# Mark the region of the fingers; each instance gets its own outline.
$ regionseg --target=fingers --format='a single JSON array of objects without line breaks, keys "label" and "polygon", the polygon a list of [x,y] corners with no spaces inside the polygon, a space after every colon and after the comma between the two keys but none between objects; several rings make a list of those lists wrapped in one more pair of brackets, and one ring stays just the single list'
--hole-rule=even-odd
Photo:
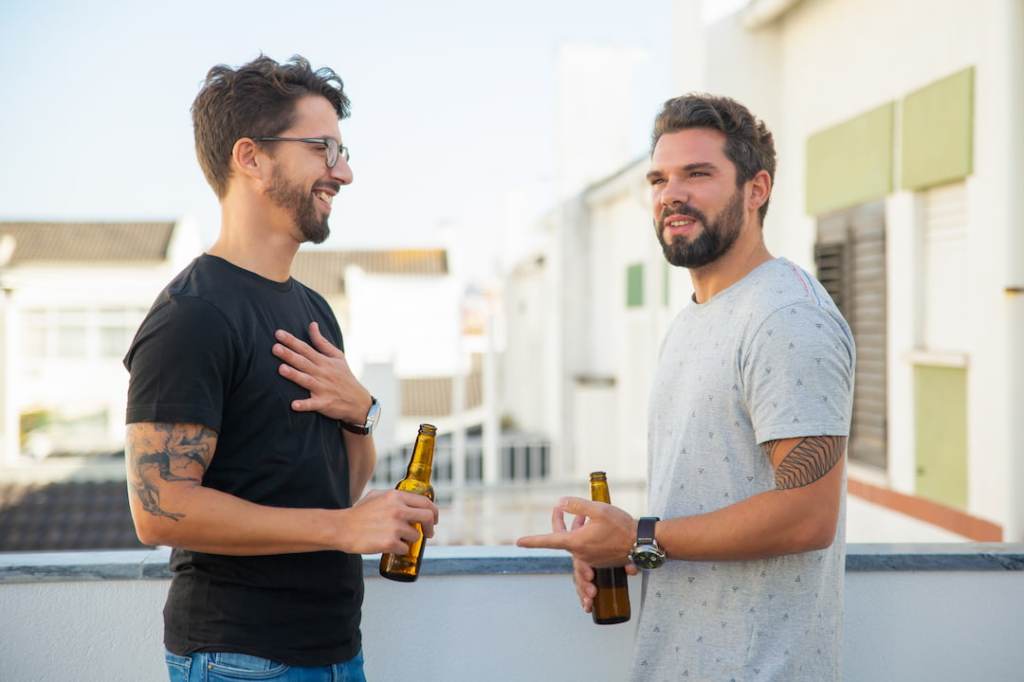
[{"label": "fingers", "polygon": [[382,553],[392,553],[398,555],[405,555],[409,553],[412,545],[398,541],[393,541],[384,548],[382,549]]},{"label": "fingers", "polygon": [[517,546],[525,548],[544,548],[568,550],[570,533],[568,532],[555,532],[550,534],[540,535],[526,536],[519,538],[516,542]]},{"label": "fingers", "polygon": [[[565,511],[561,503],[553,508],[551,517],[552,529],[555,532],[564,532],[570,530],[565,524],[564,517]],[[576,530],[583,527],[586,523],[587,517],[583,515],[576,515],[571,526],[571,530]]]},{"label": "fingers", "polygon": [[405,524],[398,529],[398,536],[401,540],[410,545],[419,540],[422,534],[421,529],[416,525]]},{"label": "fingers", "polygon": [[392,491],[400,505],[398,512],[398,518],[417,527],[428,538],[432,538],[434,534],[434,527],[439,518],[439,512],[437,507],[428,497],[405,491]]},{"label": "fingers", "polygon": [[577,516],[594,517],[603,517],[610,506],[604,503],[596,502],[577,497],[565,497],[560,500],[558,506],[564,511]]},{"label": "fingers", "polygon": [[390,552],[404,555],[423,537],[432,538],[438,511],[433,502],[424,496],[402,491],[387,491],[370,491],[353,506],[353,511],[359,511],[353,526],[357,527],[360,536],[354,547],[346,547],[344,551],[371,552]]},{"label": "fingers", "polygon": [[[573,559],[573,568],[574,580],[581,582],[593,588],[594,570],[590,565],[585,562]],[[596,593],[596,587],[594,591]]]},{"label": "fingers", "polygon": [[393,495],[409,506],[427,508],[436,510],[436,504],[427,496],[411,492],[400,490],[394,490],[384,494]]},{"label": "fingers", "polygon": [[289,365],[304,372],[310,372],[315,366],[313,362],[282,343],[275,343],[272,347],[272,353],[278,358]]},{"label": "fingers", "polygon": [[313,398],[292,401],[291,407],[294,411],[301,412],[310,412],[319,411],[327,405],[325,400]]},{"label": "fingers", "polygon": [[275,339],[281,344],[287,346],[287,348],[301,356],[310,362],[315,362],[320,354],[318,351],[297,337],[283,330],[278,329],[275,333]]},{"label": "fingers", "polygon": [[310,336],[314,346],[318,351],[330,357],[339,358],[344,357],[344,353],[335,346],[325,337],[321,333],[317,322],[312,322],[309,326]]},{"label": "fingers", "polygon": [[593,606],[593,600],[596,596],[597,590],[593,583],[594,573],[592,568],[584,562],[573,560],[573,580],[581,607],[586,613],[591,613]]},{"label": "fingers", "polygon": [[569,529],[566,528],[564,517],[564,512],[557,506],[552,509],[551,522],[552,532],[565,532]]},{"label": "fingers", "polygon": [[640,569],[634,564],[630,562],[625,565],[625,570],[627,575],[634,576],[640,574]]},{"label": "fingers", "polygon": [[572,524],[572,530],[576,530],[583,527],[585,525],[587,518],[581,515],[577,515],[579,516],[574,517],[574,520]]},{"label": "fingers", "polygon": [[432,528],[435,522],[433,512],[427,509],[409,508],[402,512],[401,518],[409,523],[422,525],[425,528],[430,527],[432,536]]},{"label": "fingers", "polygon": [[279,373],[284,377],[303,388],[310,390],[315,386],[315,381],[313,377],[293,367],[286,364],[279,365]]}]

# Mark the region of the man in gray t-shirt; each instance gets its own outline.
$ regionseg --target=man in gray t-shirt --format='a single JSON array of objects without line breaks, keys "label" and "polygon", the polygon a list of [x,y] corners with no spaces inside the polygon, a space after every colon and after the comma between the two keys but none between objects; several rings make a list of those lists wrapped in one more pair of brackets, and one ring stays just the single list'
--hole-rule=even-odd
[{"label": "man in gray t-shirt", "polygon": [[843,463],[852,407],[855,348],[849,328],[826,291],[814,278],[785,258],[773,258],[764,245],[762,227],[774,176],[775,155],[771,132],[744,107],[729,98],[689,95],[668,101],[655,122],[650,173],[655,231],[670,264],[689,268],[695,291],[693,301],[679,313],[663,342],[651,391],[649,410],[649,516],[638,521],[616,507],[569,497],[555,508],[578,516],[570,530],[556,513],[553,534],[520,539],[521,546],[563,548],[573,553],[576,588],[584,610],[591,611],[595,594],[592,566],[644,566],[643,595],[632,672],[634,680],[839,680],[844,568],[845,474]]}]

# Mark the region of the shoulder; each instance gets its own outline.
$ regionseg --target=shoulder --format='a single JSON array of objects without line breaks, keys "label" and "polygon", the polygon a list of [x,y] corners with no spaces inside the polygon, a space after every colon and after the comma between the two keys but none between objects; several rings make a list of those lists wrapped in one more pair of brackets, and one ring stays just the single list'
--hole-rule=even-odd
[{"label": "shoulder", "polygon": [[763,265],[755,271],[738,304],[746,315],[746,336],[751,339],[766,333],[768,324],[824,329],[828,332],[852,339],[848,326],[829,294],[815,278],[803,269],[784,258],[779,258]]},{"label": "shoulder", "polygon": [[142,357],[167,360],[172,357],[179,358],[190,348],[194,352],[205,353],[213,350],[218,355],[233,353],[241,338],[223,312],[212,303],[198,296],[165,291],[158,299],[138,329],[124,359],[124,366],[131,370],[135,359]]},{"label": "shoulder", "polygon": [[166,291],[156,302],[139,329],[173,326],[193,326],[207,333],[215,333],[219,331],[233,331],[233,327],[224,311],[211,300],[197,294]]}]

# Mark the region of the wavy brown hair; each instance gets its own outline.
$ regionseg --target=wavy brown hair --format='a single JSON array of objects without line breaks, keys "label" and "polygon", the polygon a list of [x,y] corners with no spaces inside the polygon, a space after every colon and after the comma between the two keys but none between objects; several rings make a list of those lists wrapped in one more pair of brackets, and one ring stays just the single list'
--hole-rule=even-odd
[{"label": "wavy brown hair", "polygon": [[[730,98],[700,93],[691,93],[666,101],[656,119],[651,144],[651,154],[662,135],[692,128],[708,128],[720,131],[726,138],[724,154],[735,165],[737,188],[751,179],[760,171],[766,170],[774,183],[776,156],[772,134],[761,120],[757,119],[745,106]],[[768,206],[768,200],[758,209],[762,225]]]},{"label": "wavy brown hair", "polygon": [[219,198],[225,195],[231,171],[231,155],[234,144],[241,137],[277,136],[292,125],[295,114],[295,104],[300,98],[311,95],[321,95],[330,102],[341,120],[350,114],[350,104],[341,79],[332,69],[324,67],[314,71],[306,59],[297,55],[283,65],[262,54],[254,60],[235,69],[222,64],[211,68],[191,108],[197,158],[206,178]]}]

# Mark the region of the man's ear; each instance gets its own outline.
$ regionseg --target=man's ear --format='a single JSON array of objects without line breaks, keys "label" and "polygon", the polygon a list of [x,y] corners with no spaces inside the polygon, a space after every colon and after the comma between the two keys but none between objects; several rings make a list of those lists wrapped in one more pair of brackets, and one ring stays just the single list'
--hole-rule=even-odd
[{"label": "man's ear", "polygon": [[772,188],[772,180],[767,171],[761,169],[749,182],[749,201],[748,206],[750,210],[757,211],[763,204],[767,202],[770,196]]},{"label": "man's ear", "polygon": [[232,148],[232,171],[256,180],[262,180],[264,174],[267,170],[265,160],[258,147],[252,139],[245,137],[237,139]]}]

